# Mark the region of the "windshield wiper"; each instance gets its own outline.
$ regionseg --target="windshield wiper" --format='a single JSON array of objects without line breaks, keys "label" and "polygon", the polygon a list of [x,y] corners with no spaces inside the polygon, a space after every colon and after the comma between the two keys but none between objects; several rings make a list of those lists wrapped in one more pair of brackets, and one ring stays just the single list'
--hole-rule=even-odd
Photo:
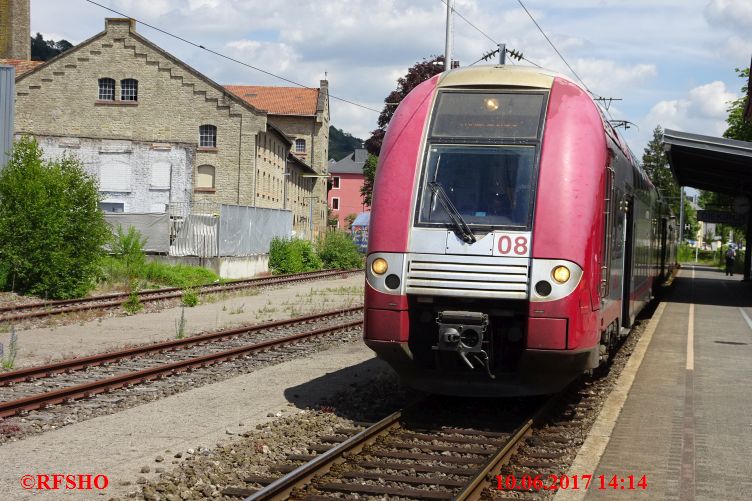
[{"label": "windshield wiper", "polygon": [[477,239],[452,202],[441,185],[434,181],[430,181],[428,186],[432,193],[438,196],[438,199],[453,224],[453,228],[458,237],[467,243],[475,243]]}]

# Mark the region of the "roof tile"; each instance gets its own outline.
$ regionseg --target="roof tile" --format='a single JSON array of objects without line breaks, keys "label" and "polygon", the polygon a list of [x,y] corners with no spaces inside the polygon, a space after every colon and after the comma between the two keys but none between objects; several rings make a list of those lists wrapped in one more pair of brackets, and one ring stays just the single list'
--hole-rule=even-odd
[{"label": "roof tile", "polygon": [[38,66],[45,63],[42,61],[24,60],[18,59],[0,59],[0,64],[10,65],[15,67],[16,73],[16,77],[20,76],[32,70]]},{"label": "roof tile", "polygon": [[226,89],[253,106],[270,114],[283,115],[312,116],[316,115],[319,89],[309,88],[281,87],[226,85]]}]

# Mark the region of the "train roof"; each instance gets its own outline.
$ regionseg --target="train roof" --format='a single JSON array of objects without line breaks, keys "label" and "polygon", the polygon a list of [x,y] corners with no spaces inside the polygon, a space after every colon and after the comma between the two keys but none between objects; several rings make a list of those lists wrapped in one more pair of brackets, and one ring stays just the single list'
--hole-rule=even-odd
[{"label": "train roof", "polygon": [[582,88],[581,86],[566,76],[560,73],[535,67],[502,65],[483,65],[455,69],[441,75],[437,87],[464,87],[480,85],[496,85],[550,89],[553,84],[555,78],[561,78]]}]

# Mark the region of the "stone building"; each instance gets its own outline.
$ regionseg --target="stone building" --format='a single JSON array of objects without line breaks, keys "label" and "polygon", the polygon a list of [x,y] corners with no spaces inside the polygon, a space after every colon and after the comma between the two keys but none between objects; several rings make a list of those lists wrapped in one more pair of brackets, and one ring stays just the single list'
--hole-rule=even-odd
[{"label": "stone building", "polygon": [[[220,204],[241,205],[292,210],[295,231],[304,237],[310,233],[310,197],[319,195],[317,179],[323,168],[316,170],[312,161],[319,155],[326,159],[328,144],[322,148],[319,129],[328,130],[328,93],[314,89],[323,108],[305,119],[326,122],[325,128],[316,122],[308,127],[314,133],[309,156],[291,155],[299,138],[288,124],[220,85],[160,48],[136,32],[135,22],[128,19],[106,19],[104,31],[43,64],[31,68],[16,78],[16,135],[35,135],[48,157],[68,152],[80,157],[88,171],[99,179],[103,210],[113,212],[164,212],[169,207],[193,206],[194,211],[215,212]],[[323,216],[313,222],[314,233],[325,227]]]},{"label": "stone building", "polygon": [[16,85],[16,133],[34,135],[49,154],[70,150],[83,160],[87,169],[99,178],[105,210],[132,212],[164,212],[166,203],[180,204],[193,201],[249,205],[253,202],[256,134],[267,129],[266,114],[225,91],[222,87],[136,33],[134,21],[126,19],[107,19],[104,31],[17,78]]},{"label": "stone building", "polygon": [[0,59],[23,60],[31,60],[30,32],[30,0],[0,0]]},{"label": "stone building", "polygon": [[310,166],[314,173],[305,173],[292,171],[288,173],[290,185],[289,195],[296,197],[288,201],[294,212],[294,227],[298,235],[309,235],[312,226],[314,237],[326,228],[327,203],[326,184],[328,161],[329,129],[329,103],[328,80],[321,80],[319,88],[276,87],[262,86],[230,85],[224,87],[249,104],[268,113],[268,121],[292,139],[292,153],[298,160],[297,164]]}]

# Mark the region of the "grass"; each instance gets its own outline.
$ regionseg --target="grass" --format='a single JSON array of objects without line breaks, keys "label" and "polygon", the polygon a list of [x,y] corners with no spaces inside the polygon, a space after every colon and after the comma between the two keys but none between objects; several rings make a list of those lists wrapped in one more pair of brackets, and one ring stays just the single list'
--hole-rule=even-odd
[{"label": "grass", "polygon": [[134,279],[144,282],[143,287],[148,288],[155,286],[189,288],[217,282],[221,282],[220,277],[215,273],[203,267],[183,265],[171,265],[155,261],[150,262],[129,271],[128,267],[124,261],[114,256],[107,256],[103,261],[101,281],[108,285],[119,283],[128,283]]}]

